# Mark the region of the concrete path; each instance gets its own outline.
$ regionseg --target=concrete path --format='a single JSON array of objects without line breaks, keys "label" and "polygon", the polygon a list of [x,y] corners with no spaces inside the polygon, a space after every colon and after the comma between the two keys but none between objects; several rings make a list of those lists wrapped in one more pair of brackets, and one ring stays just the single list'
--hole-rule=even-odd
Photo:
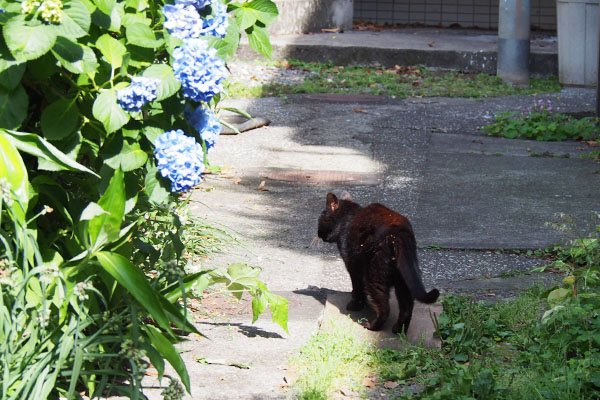
[{"label": "concrete path", "polygon": [[[328,294],[347,293],[351,288],[349,278],[334,246],[314,241],[318,216],[324,206],[326,192],[348,190],[359,203],[381,202],[410,217],[416,231],[423,278],[427,287],[439,287],[443,293],[466,293],[481,298],[513,296],[528,285],[554,278],[549,274],[499,278],[530,269],[541,262],[505,250],[541,248],[563,238],[544,224],[560,211],[584,219],[593,211],[599,211],[600,165],[580,157],[591,149],[579,143],[546,143],[504,140],[485,136],[476,128],[485,125],[493,113],[531,104],[532,96],[481,99],[393,99],[368,96],[309,95],[226,102],[228,106],[242,108],[251,114],[270,119],[271,125],[232,136],[222,136],[210,156],[211,163],[223,167],[224,174],[207,176],[203,189],[193,192],[191,207],[195,213],[233,229],[248,246],[213,259],[207,266],[225,266],[228,262],[241,261],[264,268],[261,276],[270,289],[290,299],[289,335],[263,315],[253,326],[248,300],[224,308],[208,302],[207,307],[226,311],[210,319],[198,320],[198,327],[210,340],[193,337],[182,347],[192,379],[192,399],[280,399],[290,395],[285,379],[289,360],[319,327]],[[595,103],[593,89],[567,89],[549,97],[565,111],[592,111]],[[532,153],[559,155],[569,154],[571,158],[531,157]],[[147,389],[148,397],[158,399],[159,389]]]}]

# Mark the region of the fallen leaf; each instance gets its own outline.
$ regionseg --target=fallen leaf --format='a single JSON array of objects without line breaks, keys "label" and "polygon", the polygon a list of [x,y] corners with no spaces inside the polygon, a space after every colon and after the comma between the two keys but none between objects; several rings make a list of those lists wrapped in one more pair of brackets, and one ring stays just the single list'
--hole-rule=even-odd
[{"label": "fallen leaf", "polygon": [[363,109],[358,108],[354,108],[353,111],[359,113],[368,113],[368,111]]},{"label": "fallen leaf", "polygon": [[362,382],[363,385],[371,388],[376,386],[376,382],[373,380],[369,378],[364,378]]},{"label": "fallen leaf", "polygon": [[337,28],[322,28],[321,31],[323,33],[337,33],[342,32],[341,28],[339,27],[335,27]]},{"label": "fallen leaf", "polygon": [[526,150],[527,152],[531,152],[531,148],[529,147],[527,147]]},{"label": "fallen leaf", "polygon": [[257,189],[257,190],[262,191],[269,191],[269,189],[265,188],[266,182],[266,181],[262,180],[264,181],[261,181]]},{"label": "fallen leaf", "polygon": [[237,185],[241,182],[241,179],[240,178],[237,178],[232,182]]},{"label": "fallen leaf", "polygon": [[337,391],[343,396],[347,397],[354,396],[355,394],[354,392],[348,389],[344,389],[344,388]]},{"label": "fallen leaf", "polygon": [[600,142],[596,141],[587,141],[586,143],[591,147],[595,147],[600,146]]},{"label": "fallen leaf", "polygon": [[387,381],[382,385],[386,388],[389,389],[393,389],[399,386],[399,384],[397,382],[393,381]]},{"label": "fallen leaf", "polygon": [[435,41],[432,41],[428,43],[429,48],[430,47],[434,47],[435,45]]},{"label": "fallen leaf", "polygon": [[295,371],[290,370],[289,372],[288,370],[284,377],[284,381],[287,385],[291,386],[295,384],[299,377],[299,374]]}]

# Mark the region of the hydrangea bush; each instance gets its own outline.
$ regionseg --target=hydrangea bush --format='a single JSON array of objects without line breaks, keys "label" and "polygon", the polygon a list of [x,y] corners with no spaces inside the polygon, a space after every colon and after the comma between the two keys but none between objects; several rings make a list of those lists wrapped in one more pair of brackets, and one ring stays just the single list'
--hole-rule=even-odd
[{"label": "hydrangea bush", "polygon": [[[79,398],[82,392],[91,397],[119,394],[138,399],[141,395],[140,381],[149,359],[162,377],[167,360],[175,370],[187,392],[191,389],[187,370],[174,346],[178,339],[173,329],[196,332],[187,312],[177,299],[186,298],[190,289],[219,282],[237,290],[249,288],[236,281],[238,275],[255,276],[256,270],[238,265],[225,272],[203,271],[188,275],[182,271],[184,247],[180,237],[185,225],[172,208],[181,193],[199,183],[207,161],[206,152],[213,147],[221,128],[216,114],[227,59],[234,54],[241,34],[247,35],[253,48],[268,57],[271,51],[266,27],[277,17],[277,8],[271,0],[174,0],[0,0],[0,183],[0,398],[7,399]],[[287,305],[257,280],[250,292],[258,299],[255,317],[269,306],[285,330]],[[169,228],[154,235],[148,234],[149,214],[168,222]]]}]

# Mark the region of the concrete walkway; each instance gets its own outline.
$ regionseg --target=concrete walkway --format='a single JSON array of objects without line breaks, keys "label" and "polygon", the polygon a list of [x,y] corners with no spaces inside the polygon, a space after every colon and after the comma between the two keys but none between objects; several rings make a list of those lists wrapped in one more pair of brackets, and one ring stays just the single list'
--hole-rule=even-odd
[{"label": "concrete walkway", "polygon": [[[192,395],[185,399],[282,399],[290,397],[288,361],[318,329],[328,297],[337,301],[351,289],[350,280],[334,246],[315,241],[317,218],[324,206],[326,192],[348,190],[359,203],[381,202],[409,217],[415,228],[423,277],[427,288],[438,287],[444,293],[465,293],[480,298],[507,298],[537,282],[543,283],[554,278],[551,274],[509,276],[539,265],[540,261],[515,254],[509,249],[536,249],[564,239],[545,223],[553,220],[555,213],[564,212],[585,220],[592,211],[599,211],[600,164],[580,157],[591,149],[580,143],[546,143],[489,138],[476,128],[486,125],[493,113],[531,104],[530,95],[479,100],[436,98],[402,100],[369,96],[300,95],[280,98],[228,101],[227,105],[270,120],[271,125],[232,136],[221,136],[216,148],[209,154],[211,163],[223,167],[224,174],[206,176],[206,182],[192,194],[192,212],[232,228],[248,246],[210,260],[211,268],[239,261],[263,267],[261,278],[270,289],[289,299],[289,335],[264,315],[253,326],[250,301],[237,303],[222,299],[204,303],[212,317],[198,320],[197,328],[210,339],[193,337],[181,347],[192,379]],[[594,111],[595,90],[570,88],[548,97],[564,111]],[[149,376],[147,394],[150,399],[160,399],[158,383]],[[436,38],[435,47],[443,48],[442,39]],[[551,157],[531,157],[535,154],[545,154]]]}]

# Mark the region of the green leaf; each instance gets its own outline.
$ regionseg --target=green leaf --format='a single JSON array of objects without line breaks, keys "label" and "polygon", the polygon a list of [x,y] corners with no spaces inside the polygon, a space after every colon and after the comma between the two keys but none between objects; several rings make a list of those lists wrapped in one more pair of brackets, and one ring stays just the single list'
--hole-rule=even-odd
[{"label": "green leaf", "polygon": [[266,310],[268,306],[268,302],[266,297],[261,293],[260,294],[254,297],[252,301],[252,306],[253,318],[252,323],[256,322],[256,321],[261,314]]},{"label": "green leaf", "polygon": [[271,58],[272,54],[272,48],[270,43],[269,36],[267,29],[263,27],[254,26],[254,27],[247,29],[246,31],[249,41],[251,48],[268,58]]},{"label": "green leaf", "polygon": [[22,151],[37,157],[54,163],[64,170],[76,171],[89,173],[99,178],[99,175],[86,167],[78,163],[63,153],[50,143],[38,135],[14,131],[7,130],[8,136],[15,147]]},{"label": "green leaf", "polygon": [[288,319],[288,300],[281,296],[276,295],[269,292],[265,292],[264,294],[269,304],[270,309],[272,313],[272,320],[278,324],[283,328],[285,332],[289,334],[287,325]]},{"label": "green leaf", "polygon": [[99,10],[103,12],[105,14],[110,16],[117,2],[116,0],[94,0],[94,2],[97,6]]},{"label": "green leaf", "polygon": [[236,52],[239,45],[240,34],[240,30],[236,23],[230,23],[227,29],[226,36],[222,38],[211,36],[207,39],[209,46],[215,48],[217,51],[217,56],[225,60],[226,60],[234,56]]},{"label": "green leaf", "polygon": [[[65,140],[61,141],[55,141],[53,144],[56,148],[72,160],[76,160],[83,141],[83,135],[78,131],[72,135]],[[52,171],[58,171],[62,169],[59,165],[53,162],[42,159],[38,159],[38,169]]]},{"label": "green leaf", "polygon": [[81,221],[88,221],[98,216],[105,215],[110,215],[110,213],[102,208],[101,206],[96,203],[92,202],[90,202],[81,213],[80,218]]},{"label": "green leaf", "polygon": [[116,240],[119,236],[120,230],[124,215],[125,201],[125,192],[123,171],[116,169],[106,190],[98,201],[98,205],[109,213],[95,216],[89,221],[88,228],[88,233],[90,236],[90,244],[96,244],[100,240],[105,240],[109,242]]},{"label": "green leaf", "polygon": [[44,109],[41,116],[41,129],[46,139],[53,140],[60,140],[65,138],[72,134],[77,127],[79,119],[79,111],[74,100],[75,99],[60,99]]},{"label": "green leaf", "polygon": [[266,26],[274,22],[278,15],[278,10],[276,4],[269,0],[255,0],[243,3],[242,5],[234,10],[234,15],[236,19],[236,23],[241,30],[245,30],[253,26],[255,26],[257,21]]},{"label": "green leaf", "polygon": [[0,87],[12,91],[19,85],[27,64],[24,62],[16,61],[12,56],[2,41],[0,39]]},{"label": "green leaf", "polygon": [[550,304],[554,304],[559,303],[562,301],[567,297],[572,294],[572,290],[571,289],[563,288],[558,288],[550,292],[547,299]]},{"label": "green leaf", "polygon": [[108,272],[114,279],[128,291],[131,296],[137,300],[142,307],[146,309],[152,318],[164,329],[170,332],[170,322],[163,310],[160,304],[159,296],[149,284],[145,275],[126,258],[119,254],[105,251],[101,251],[95,254],[97,258],[104,270]]},{"label": "green leaf", "polygon": [[102,92],[93,103],[92,113],[96,119],[103,123],[107,133],[112,133],[119,129],[128,122],[130,118],[128,113],[125,112],[117,103],[117,99],[115,91],[113,89]]},{"label": "green leaf", "polygon": [[151,28],[143,24],[139,23],[135,23],[130,25],[126,28],[126,36],[129,42],[134,45],[147,48],[156,48],[162,45],[163,40],[157,40],[154,33]]},{"label": "green leaf", "polygon": [[178,374],[187,391],[190,393],[190,380],[186,366],[179,353],[168,338],[164,336],[160,330],[152,325],[146,324],[143,329],[148,333],[148,336],[152,344],[164,358],[168,361]]},{"label": "green leaf", "polygon": [[[13,199],[20,205],[12,208],[15,212],[14,216],[22,225],[26,224],[25,214],[28,206],[28,177],[26,168],[18,150],[17,150],[3,130],[0,130],[0,179],[6,179],[14,193]],[[0,209],[3,209],[2,199],[0,199]]]},{"label": "green leaf", "polygon": [[0,87],[0,128],[4,128],[11,129],[18,128],[25,119],[27,115],[29,100],[26,91],[20,83],[14,90],[10,91]]},{"label": "green leaf", "polygon": [[135,141],[129,142],[131,141],[121,138],[117,140],[119,147],[118,149],[112,149],[114,154],[110,157],[105,159],[105,164],[109,165],[111,168],[116,169],[120,168],[124,171],[131,171],[141,167],[146,163],[148,156],[146,152],[141,149],[139,143]]},{"label": "green leaf", "polygon": [[236,21],[236,25],[238,26],[240,30],[245,30],[253,26],[257,19],[255,12],[247,7],[240,7],[235,9],[233,13],[235,17]]},{"label": "green leaf", "polygon": [[56,25],[51,25],[57,35],[65,36],[72,39],[76,39],[87,35],[91,22],[91,14],[85,5],[79,0],[65,0],[63,3],[62,16],[61,23]]},{"label": "green leaf", "polygon": [[39,21],[35,20],[25,22],[25,16],[17,16],[10,19],[4,26],[3,32],[6,43],[10,51],[17,61],[25,61],[37,59],[52,48],[56,39],[56,35],[51,26],[43,24]]},{"label": "green leaf", "polygon": [[54,55],[63,67],[76,74],[87,73],[92,73],[96,71],[98,64],[94,51],[90,48],[63,37],[58,37],[52,51]]},{"label": "green leaf", "polygon": [[147,169],[147,173],[145,177],[145,184],[144,191],[148,197],[150,202],[157,204],[164,204],[169,200],[170,196],[170,185],[168,180],[160,176],[157,166],[150,166],[148,162]]},{"label": "green leaf", "polygon": [[126,3],[126,7],[132,8],[136,10],[138,12],[140,12],[148,8],[148,0],[126,0],[125,5]]},{"label": "green leaf", "polygon": [[[171,303],[175,303],[178,299],[182,297],[183,295],[179,281],[173,283],[161,291],[161,295],[162,295]],[[182,279],[183,287],[186,294],[191,290],[198,281],[204,277],[209,271],[202,271],[193,274],[187,275]]]},{"label": "green leaf", "polygon": [[107,34],[103,34],[96,42],[96,46],[115,70],[122,65],[123,61],[123,57],[126,52],[126,48],[116,39]]},{"label": "green leaf", "polygon": [[156,101],[161,101],[175,94],[181,88],[181,83],[176,79],[172,69],[168,64],[154,64],[146,69],[141,76],[159,79],[159,82],[157,90],[157,97]]}]

